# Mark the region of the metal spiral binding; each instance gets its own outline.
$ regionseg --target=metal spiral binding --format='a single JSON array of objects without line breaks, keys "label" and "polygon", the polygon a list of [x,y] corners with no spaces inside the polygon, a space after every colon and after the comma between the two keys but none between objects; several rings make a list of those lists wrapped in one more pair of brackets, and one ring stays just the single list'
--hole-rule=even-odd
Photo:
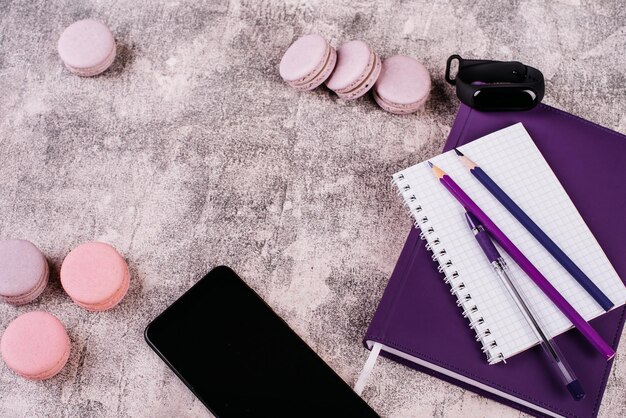
[{"label": "metal spiral binding", "polygon": [[402,173],[393,177],[392,184],[396,186],[398,195],[402,197],[406,209],[413,220],[415,225],[420,231],[419,237],[426,242],[426,249],[432,252],[431,256],[432,260],[438,263],[438,271],[444,275],[444,282],[450,285],[450,293],[457,298],[456,304],[462,311],[462,315],[468,319],[470,328],[476,333],[476,340],[482,344],[482,350],[486,355],[489,363],[494,364],[505,359],[503,354],[480,312],[479,307],[474,303],[469,287],[463,280],[460,273],[455,269],[454,262],[450,259],[444,246],[440,239],[436,234],[434,227],[429,222],[429,218],[424,214],[422,205],[418,203],[418,197],[411,191],[411,187]]}]

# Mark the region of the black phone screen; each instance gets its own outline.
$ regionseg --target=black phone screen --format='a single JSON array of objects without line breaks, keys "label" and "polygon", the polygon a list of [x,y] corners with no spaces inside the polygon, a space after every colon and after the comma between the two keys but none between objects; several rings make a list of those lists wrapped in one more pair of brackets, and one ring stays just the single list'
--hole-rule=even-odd
[{"label": "black phone screen", "polygon": [[228,267],[216,267],[147,326],[145,333],[147,342],[205,405],[213,413],[219,417],[335,416],[352,417],[377,417],[376,413],[310,348],[288,326],[268,305]]}]

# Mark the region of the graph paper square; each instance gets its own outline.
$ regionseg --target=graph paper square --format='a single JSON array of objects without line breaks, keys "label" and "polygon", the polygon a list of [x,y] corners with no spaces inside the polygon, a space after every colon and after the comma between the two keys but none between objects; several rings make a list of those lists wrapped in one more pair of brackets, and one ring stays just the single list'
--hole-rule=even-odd
[{"label": "graph paper square", "polygon": [[[431,233],[425,234],[428,242],[438,255],[443,248],[445,253],[438,256],[439,263],[447,263],[444,269],[448,276],[458,273],[449,283],[457,290],[457,297],[472,296],[470,304],[477,307],[469,316],[470,321],[484,320],[474,327],[478,333],[488,329],[490,341],[496,341],[498,350],[504,358],[508,358],[540,342],[487,261],[465,221],[463,208],[436,179],[425,161],[393,175],[394,180],[416,220],[423,222],[422,229],[430,228]],[[518,123],[457,148],[484,169],[489,175],[586,274],[611,300],[617,308],[626,302],[626,289],[595,238],[522,124]],[[543,247],[470,173],[452,150],[429,160],[449,174],[500,228],[580,314],[588,321],[605,312],[595,301]],[[551,336],[555,336],[571,328],[572,324],[505,252],[499,248],[515,277]]]}]

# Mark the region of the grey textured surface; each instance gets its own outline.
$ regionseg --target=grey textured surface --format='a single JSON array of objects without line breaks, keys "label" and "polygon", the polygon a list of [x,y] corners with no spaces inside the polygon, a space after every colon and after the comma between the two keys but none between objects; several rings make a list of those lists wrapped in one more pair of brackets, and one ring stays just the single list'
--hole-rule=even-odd
[{"label": "grey textured surface", "polygon": [[[59,376],[46,382],[28,382],[0,367],[0,416],[208,416],[208,412],[148,348],[141,337],[144,325],[213,266],[230,264],[351,385],[368,355],[360,342],[411,225],[389,183],[391,173],[437,153],[449,132],[457,104],[451,89],[443,83],[442,71],[448,54],[523,60],[543,70],[547,81],[546,102],[625,133],[626,11],[620,1],[385,1],[136,1],[0,1],[0,238],[27,238],[44,250],[53,266],[52,283],[37,302],[23,307],[0,306],[0,330],[19,313],[35,309],[47,309],[65,322],[73,343],[69,363]],[[383,57],[401,53],[419,58],[433,75],[432,97],[423,112],[399,118],[378,109],[370,97],[346,103],[322,88],[309,93],[298,93],[281,82],[277,68],[282,53],[297,36],[313,32],[324,34],[335,46],[350,39],[366,39]],[[381,415],[395,417],[448,416],[522,416],[517,411],[386,360],[381,359],[363,396]],[[58,283],[59,264],[72,247],[87,240],[104,240],[116,246],[128,260],[132,275],[131,291],[120,306],[110,312],[91,314],[72,304]],[[119,54],[111,70],[88,80],[71,75],[59,62],[55,42],[65,26],[87,16],[107,22],[117,38]],[[626,348],[621,345],[599,415],[605,417],[626,416]]]}]

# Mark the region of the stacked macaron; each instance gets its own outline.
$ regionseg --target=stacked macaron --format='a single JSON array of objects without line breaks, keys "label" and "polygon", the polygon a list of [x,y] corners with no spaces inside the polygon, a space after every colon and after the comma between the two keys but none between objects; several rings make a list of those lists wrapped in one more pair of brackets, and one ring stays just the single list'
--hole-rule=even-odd
[{"label": "stacked macaron", "polygon": [[88,77],[97,75],[105,71],[113,63],[116,53],[116,45],[113,35],[107,26],[99,21],[91,19],[84,19],[76,22],[67,27],[61,35],[57,45],[59,54],[66,66],[71,72],[80,76]]},{"label": "stacked macaron", "polygon": [[91,311],[104,311],[112,308],[118,304],[128,291],[130,274],[125,260],[111,245],[100,242],[89,242],[79,246],[70,252],[62,263],[60,275],[62,285],[67,294],[80,306]]},{"label": "stacked macaron", "polygon": [[48,282],[49,270],[47,260],[39,249],[28,240],[12,240],[0,241],[0,300],[15,305],[22,305],[31,302],[41,295]]},{"label": "stacked macaron", "polygon": [[380,60],[373,50],[364,42],[359,40],[355,40],[343,44],[337,51],[337,63],[334,70],[329,78],[326,82],[326,86],[337,94],[341,98],[347,100],[352,100],[361,97],[371,89],[380,74],[381,68],[381,64]]},{"label": "stacked macaron", "polygon": [[431,86],[430,76],[425,67],[416,60],[410,57],[398,55],[385,59],[382,65],[382,70],[374,87],[373,92],[374,97],[378,105],[386,111],[397,114],[405,114],[414,112],[423,107],[428,97]]},{"label": "stacked macaron", "polygon": [[32,380],[41,380],[50,378],[59,373],[68,360],[70,351],[70,341],[67,333],[62,323],[54,315],[41,311],[33,311],[21,315],[12,321],[5,330],[0,341],[0,353],[7,366],[19,375]]},{"label": "stacked macaron", "polygon": [[322,37],[316,34],[304,36],[299,39],[290,46],[280,62],[280,75],[289,85],[298,90],[312,90],[324,82],[333,70],[337,61],[337,51]]},{"label": "stacked macaron", "polygon": [[324,82],[329,77],[335,66],[337,58],[337,54],[335,50],[325,39],[318,35],[313,34],[302,37],[292,44],[284,55],[280,63],[279,70],[281,77],[291,86],[298,90],[305,91],[314,89]]},{"label": "stacked macaron", "polygon": [[429,96],[431,85],[430,76],[426,68],[413,58],[399,55],[385,59],[382,63],[379,57],[367,43],[357,40],[344,43],[336,52],[336,63],[334,57],[335,53],[331,45],[319,35],[307,35],[296,40],[285,53],[280,63],[279,71],[282,78],[290,85],[299,90],[311,90],[325,81],[326,86],[344,100],[353,100],[362,96],[372,89],[375,102],[386,111],[396,114],[405,114],[414,112],[422,108]]}]

